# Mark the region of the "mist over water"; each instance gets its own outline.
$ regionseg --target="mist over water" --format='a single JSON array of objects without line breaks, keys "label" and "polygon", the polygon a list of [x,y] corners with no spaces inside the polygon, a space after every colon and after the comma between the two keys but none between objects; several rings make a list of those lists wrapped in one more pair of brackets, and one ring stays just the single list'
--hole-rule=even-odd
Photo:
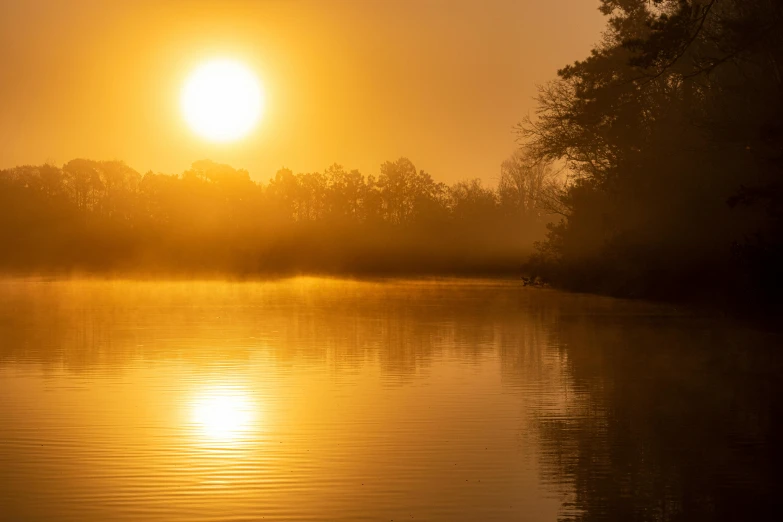
[{"label": "mist over water", "polygon": [[772,0],[422,0],[418,1],[0,0],[0,100],[0,522],[366,521],[503,522],[691,522],[779,520],[783,511],[783,270],[783,2]]},{"label": "mist over water", "polygon": [[781,359],[771,347],[780,345],[780,336],[648,304],[522,288],[515,282],[465,281],[349,281],[303,278],[258,283],[5,280],[0,296],[0,520],[533,520],[728,520],[773,518],[779,507]]}]

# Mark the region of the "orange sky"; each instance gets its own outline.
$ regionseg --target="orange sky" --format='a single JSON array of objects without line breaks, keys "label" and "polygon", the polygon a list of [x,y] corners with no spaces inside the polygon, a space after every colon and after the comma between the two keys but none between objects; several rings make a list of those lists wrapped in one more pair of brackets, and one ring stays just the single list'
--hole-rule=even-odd
[{"label": "orange sky", "polygon": [[[76,157],[124,160],[139,171],[179,173],[196,159],[207,158],[249,169],[253,178],[267,180],[281,165],[299,171],[319,171],[334,162],[375,175],[382,161],[405,155],[438,180],[451,182],[467,178],[496,179],[501,161],[514,149],[512,126],[534,107],[535,84],[552,79],[559,67],[585,56],[600,37],[603,19],[597,10],[598,0],[395,0],[312,1],[217,0],[0,0],[0,167],[51,160],[59,164]],[[202,140],[185,127],[179,108],[180,88],[190,69],[206,59],[223,56],[240,59],[256,70],[266,90],[266,114],[256,131],[238,143],[217,145]]]}]

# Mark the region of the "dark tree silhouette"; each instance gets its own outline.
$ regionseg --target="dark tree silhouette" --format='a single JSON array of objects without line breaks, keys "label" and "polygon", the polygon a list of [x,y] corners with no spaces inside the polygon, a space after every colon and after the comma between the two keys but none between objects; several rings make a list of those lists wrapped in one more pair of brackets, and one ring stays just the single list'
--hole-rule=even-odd
[{"label": "dark tree silhouette", "polygon": [[482,187],[478,179],[449,187],[435,181],[405,158],[382,164],[377,178],[334,164],[321,173],[299,173],[283,168],[266,185],[252,181],[247,171],[207,160],[198,161],[180,175],[148,173],[142,176],[122,162],[75,159],[60,168],[52,165],[26,166],[0,171],[0,237],[7,247],[0,255],[0,265],[8,271],[147,271],[177,274],[226,272],[243,275],[271,272],[464,273],[515,273],[536,239],[542,239],[545,215],[530,211],[536,197],[527,193],[512,198],[508,187],[499,191]]},{"label": "dark tree silhouette", "polygon": [[783,84],[779,70],[783,62],[783,3],[766,0],[603,0],[601,10],[609,17],[605,37],[588,58],[562,69],[557,80],[540,88],[538,112],[519,126],[519,134],[533,160],[565,162],[572,176],[566,190],[556,198],[565,216],[560,224],[551,224],[549,236],[529,268],[568,288],[599,291],[632,296],[713,298],[723,296],[734,301],[772,301],[782,279],[778,268],[783,260],[783,203],[781,185],[783,161]]}]

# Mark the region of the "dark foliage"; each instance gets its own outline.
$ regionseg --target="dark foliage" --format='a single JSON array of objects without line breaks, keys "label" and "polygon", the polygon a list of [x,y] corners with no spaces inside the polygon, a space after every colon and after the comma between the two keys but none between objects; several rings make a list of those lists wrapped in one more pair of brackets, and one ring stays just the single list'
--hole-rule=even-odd
[{"label": "dark foliage", "polygon": [[669,299],[720,299],[733,303],[773,304],[782,281],[779,268],[783,264],[783,77],[783,3],[773,0],[602,0],[602,10],[609,20],[603,41],[588,58],[562,69],[557,80],[541,88],[537,116],[522,123],[518,131],[532,155],[540,160],[564,159],[574,175],[560,201],[568,209],[562,223],[551,225],[548,238],[530,264],[530,270],[570,289]]},{"label": "dark foliage", "polygon": [[404,158],[382,164],[378,177],[363,175],[334,164],[321,173],[296,174],[284,168],[267,184],[254,183],[247,172],[203,159],[181,175],[140,174],[121,162],[76,159],[59,168],[51,165],[26,166],[0,171],[0,233],[4,248],[0,253],[0,265],[9,272],[141,272],[180,275],[227,273],[244,276],[273,273],[354,273],[387,274],[402,273],[485,274],[517,272],[521,260],[530,253],[533,241],[543,236],[543,219],[534,201],[552,175],[549,169],[531,168],[516,156],[504,164],[497,191],[483,187],[479,179],[448,186],[433,179]]}]

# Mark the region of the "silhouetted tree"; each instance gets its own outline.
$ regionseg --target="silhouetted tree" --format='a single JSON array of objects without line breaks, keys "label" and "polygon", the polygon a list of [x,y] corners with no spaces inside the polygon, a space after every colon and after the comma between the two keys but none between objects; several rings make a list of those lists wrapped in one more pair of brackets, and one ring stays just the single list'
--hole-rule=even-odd
[{"label": "silhouetted tree", "polygon": [[417,171],[410,160],[404,158],[383,164],[377,178],[334,164],[322,172],[296,174],[283,168],[265,185],[254,182],[247,171],[208,160],[197,161],[179,176],[148,172],[143,176],[120,161],[72,160],[60,169],[52,165],[22,166],[0,172],[0,239],[8,248],[0,256],[0,266],[15,270],[106,270],[225,271],[238,273],[318,271],[413,272],[506,272],[515,270],[543,229],[543,220],[537,215],[505,215],[500,211],[498,193],[475,180],[450,187],[434,181],[425,171]]},{"label": "silhouetted tree", "polygon": [[501,205],[505,211],[523,216],[531,216],[543,211],[554,212],[550,207],[551,191],[556,190],[560,186],[557,179],[557,175],[550,163],[533,161],[523,150],[518,150],[502,164],[498,190]]},{"label": "silhouetted tree", "polygon": [[600,7],[609,19],[605,36],[589,57],[562,69],[557,80],[540,88],[538,112],[518,129],[534,161],[564,161],[574,178],[558,200],[565,210],[563,223],[551,227],[548,243],[544,244],[533,268],[566,286],[629,295],[675,296],[721,294],[756,298],[782,281],[778,267],[783,258],[780,185],[783,156],[783,84],[779,73],[783,52],[783,4],[762,0],[604,0]]}]

